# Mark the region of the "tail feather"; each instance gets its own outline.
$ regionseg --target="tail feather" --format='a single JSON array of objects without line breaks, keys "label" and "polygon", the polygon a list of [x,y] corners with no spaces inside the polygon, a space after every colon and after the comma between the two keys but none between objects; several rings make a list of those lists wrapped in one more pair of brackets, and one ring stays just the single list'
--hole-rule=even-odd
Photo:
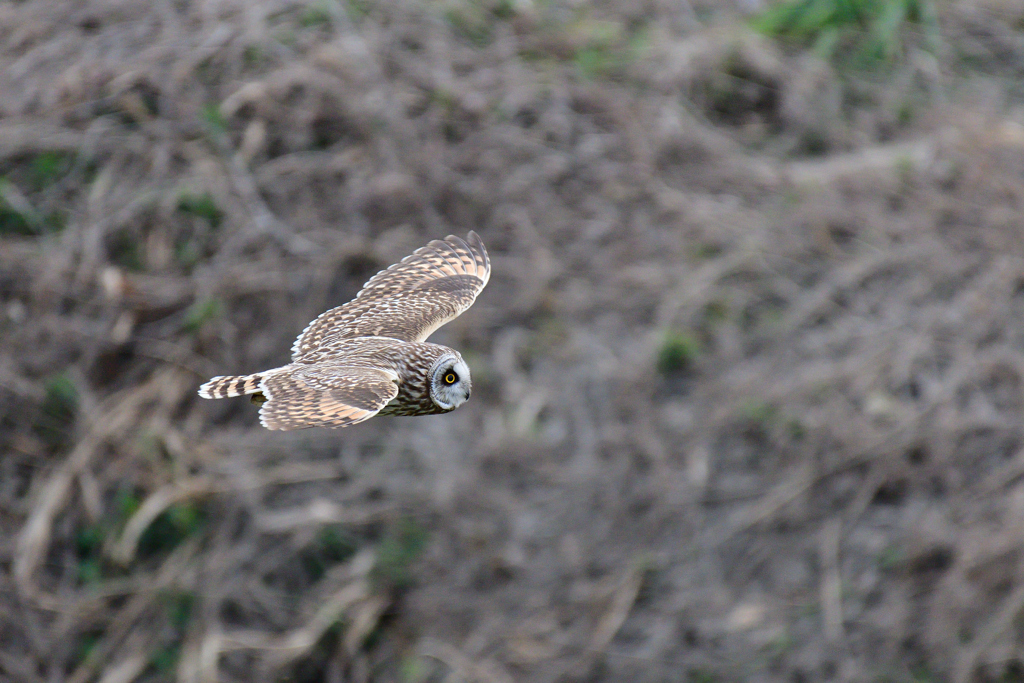
[{"label": "tail feather", "polygon": [[257,373],[252,375],[242,376],[224,376],[214,377],[200,387],[198,393],[200,397],[208,399],[217,399],[233,397],[242,395],[259,393],[262,382],[265,377],[265,373]]}]

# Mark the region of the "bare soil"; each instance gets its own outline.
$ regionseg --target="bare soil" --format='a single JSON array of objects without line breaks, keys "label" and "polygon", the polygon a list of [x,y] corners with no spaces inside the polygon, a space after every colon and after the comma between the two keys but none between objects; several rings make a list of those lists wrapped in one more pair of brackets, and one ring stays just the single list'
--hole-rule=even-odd
[{"label": "bare soil", "polygon": [[[128,0],[0,3],[0,671],[5,681],[140,681],[1007,681],[1024,679],[1024,229],[1024,9],[998,0],[940,4],[941,45],[930,52],[910,26],[894,62],[866,72],[750,31],[745,13],[757,3],[511,2],[352,0],[347,4],[246,0],[141,3]],[[433,238],[478,230],[493,256],[493,279],[474,307],[432,337],[461,350],[473,370],[473,399],[449,416],[376,419],[343,431],[265,432],[248,401],[201,401],[195,390],[210,375],[253,372],[285,363],[292,340],[318,312],[348,300],[369,276]]]}]

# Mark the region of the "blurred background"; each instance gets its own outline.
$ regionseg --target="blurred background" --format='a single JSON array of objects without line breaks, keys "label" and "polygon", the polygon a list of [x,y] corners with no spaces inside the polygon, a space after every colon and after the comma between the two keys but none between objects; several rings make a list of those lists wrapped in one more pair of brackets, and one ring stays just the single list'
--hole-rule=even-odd
[{"label": "blurred background", "polygon": [[[10,681],[367,681],[504,683],[514,681],[1015,681],[1024,679],[1024,327],[1024,6],[1008,0],[814,0],[768,1],[389,0],[41,0],[0,3],[0,671]],[[431,338],[460,350],[473,369],[473,400],[449,416],[377,419],[340,431],[265,432],[248,400],[200,401],[195,389],[211,375],[254,372],[286,363],[293,338],[320,312],[349,300],[368,277],[434,238],[478,230],[493,257],[493,279],[473,308]]]}]

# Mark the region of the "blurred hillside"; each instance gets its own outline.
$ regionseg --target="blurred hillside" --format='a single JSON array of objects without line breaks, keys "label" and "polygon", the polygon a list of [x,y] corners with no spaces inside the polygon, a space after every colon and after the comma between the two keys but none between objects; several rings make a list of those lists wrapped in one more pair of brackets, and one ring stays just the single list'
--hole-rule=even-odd
[{"label": "blurred hillside", "polygon": [[[758,3],[498,0],[190,1],[75,0],[0,3],[0,673],[10,681],[484,681],[1011,681],[1024,679],[1024,244],[1024,7],[1000,0]],[[285,363],[293,339],[317,313],[350,299],[369,276],[434,238],[477,230],[493,256],[493,279],[473,308],[431,338],[461,350],[473,370],[473,399],[449,416],[376,419],[342,431],[265,432],[248,401],[200,401],[195,390],[210,375],[253,372]]]}]

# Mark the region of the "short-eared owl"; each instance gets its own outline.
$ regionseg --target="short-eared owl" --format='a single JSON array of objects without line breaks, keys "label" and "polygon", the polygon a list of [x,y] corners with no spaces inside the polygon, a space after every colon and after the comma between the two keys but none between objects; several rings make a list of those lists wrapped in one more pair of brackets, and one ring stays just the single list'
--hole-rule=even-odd
[{"label": "short-eared owl", "polygon": [[199,395],[204,398],[223,398],[252,393],[254,402],[261,402],[260,419],[265,428],[286,430],[320,426],[338,428],[361,422],[375,415],[422,415],[450,412],[470,397],[471,380],[468,366],[457,351],[425,341],[434,331],[469,308],[490,278],[490,261],[480,237],[471,230],[466,240],[453,236],[434,241],[371,278],[352,301],[321,314],[299,335],[292,348],[291,364],[246,376],[215,377],[200,387]]}]

